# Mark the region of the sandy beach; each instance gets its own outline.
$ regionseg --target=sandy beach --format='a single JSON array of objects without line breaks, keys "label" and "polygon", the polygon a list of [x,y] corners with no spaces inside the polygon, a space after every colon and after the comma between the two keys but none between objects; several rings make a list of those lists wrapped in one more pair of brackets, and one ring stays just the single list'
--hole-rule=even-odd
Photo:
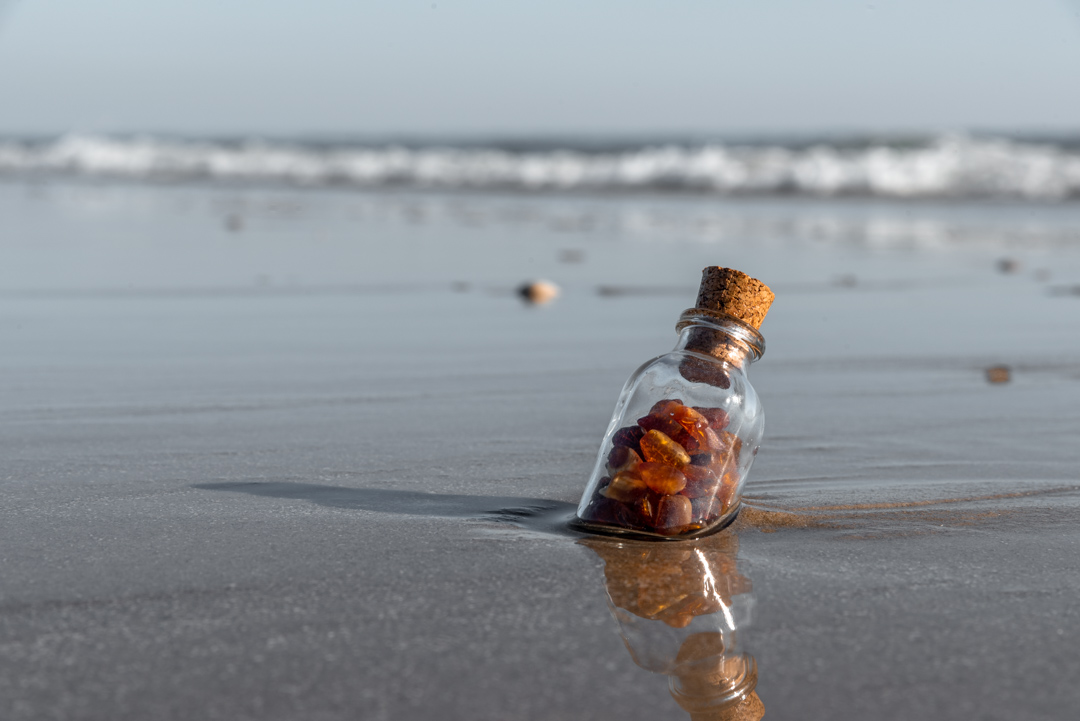
[{"label": "sandy beach", "polygon": [[[687,719],[663,676],[635,664],[608,604],[611,563],[564,525],[581,495],[620,386],[634,367],[673,347],[678,313],[690,306],[704,265],[734,266],[769,283],[778,297],[762,328],[768,350],[749,373],[767,411],[765,438],[746,489],[747,511],[722,536],[742,647],[757,660],[757,693],[768,719],[1067,719],[1079,705],[1080,537],[1080,205],[1065,203],[704,198],[699,196],[423,192],[11,180],[0,183],[0,439],[0,719],[365,719]],[[547,277],[563,290],[552,304],[529,308],[514,293],[519,282]],[[1004,364],[1010,381],[990,384],[986,370]]]}]

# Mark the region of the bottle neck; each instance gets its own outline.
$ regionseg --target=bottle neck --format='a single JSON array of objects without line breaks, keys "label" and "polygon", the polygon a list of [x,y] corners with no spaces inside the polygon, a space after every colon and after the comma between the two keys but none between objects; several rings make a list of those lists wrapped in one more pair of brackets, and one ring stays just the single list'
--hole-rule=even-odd
[{"label": "bottle neck", "polygon": [[717,312],[700,309],[690,309],[683,312],[676,327],[680,335],[675,350],[710,356],[738,368],[744,368],[761,357],[764,353],[765,343],[764,339],[756,329],[734,318]]}]

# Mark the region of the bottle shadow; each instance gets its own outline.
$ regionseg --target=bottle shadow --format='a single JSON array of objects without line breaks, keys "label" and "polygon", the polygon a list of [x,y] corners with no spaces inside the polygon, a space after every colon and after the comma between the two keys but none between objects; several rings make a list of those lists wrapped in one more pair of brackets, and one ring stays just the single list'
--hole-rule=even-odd
[{"label": "bottle shadow", "polygon": [[429,493],[388,489],[358,488],[284,481],[246,481],[193,484],[192,488],[212,491],[242,493],[261,497],[300,500],[331,508],[416,516],[478,520],[518,524],[538,530],[561,532],[573,536],[580,535],[566,528],[577,507],[573,504],[558,500],[504,496],[478,496]]}]

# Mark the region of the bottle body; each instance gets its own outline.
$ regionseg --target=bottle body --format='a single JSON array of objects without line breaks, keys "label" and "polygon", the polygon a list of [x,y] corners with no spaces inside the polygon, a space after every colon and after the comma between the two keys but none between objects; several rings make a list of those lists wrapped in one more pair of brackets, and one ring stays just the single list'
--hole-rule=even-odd
[{"label": "bottle body", "polygon": [[577,514],[580,524],[593,531],[659,538],[683,538],[704,535],[726,526],[738,512],[742,489],[763,435],[764,415],[760,401],[746,375],[746,367],[763,353],[764,341],[755,329],[724,315],[687,311],[680,322],[680,340],[673,351],[645,363],[627,381],[615,408]]}]

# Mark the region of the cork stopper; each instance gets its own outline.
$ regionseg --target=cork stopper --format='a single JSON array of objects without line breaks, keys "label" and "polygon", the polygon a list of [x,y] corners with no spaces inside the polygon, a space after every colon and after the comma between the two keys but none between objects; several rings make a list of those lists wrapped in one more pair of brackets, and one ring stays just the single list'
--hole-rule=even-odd
[{"label": "cork stopper", "polygon": [[704,269],[695,307],[703,310],[722,313],[735,318],[758,330],[775,297],[774,293],[762,282],[736,270],[717,266],[712,266]]}]

